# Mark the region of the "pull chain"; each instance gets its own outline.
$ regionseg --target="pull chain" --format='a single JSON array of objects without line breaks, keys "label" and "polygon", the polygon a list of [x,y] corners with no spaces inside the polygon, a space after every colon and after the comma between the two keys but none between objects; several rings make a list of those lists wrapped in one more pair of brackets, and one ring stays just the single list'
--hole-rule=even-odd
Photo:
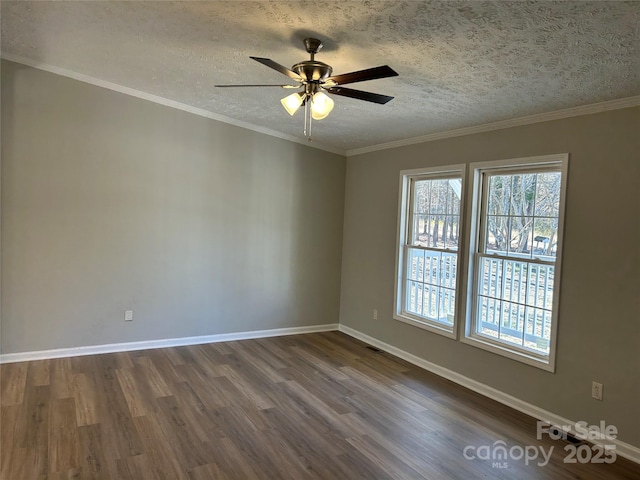
[{"label": "pull chain", "polygon": [[309,117],[308,136],[308,142],[311,143],[312,141],[312,133],[311,135],[313,117],[311,114],[310,109],[311,111],[311,102],[313,102],[312,96],[311,98],[310,96],[309,105]]},{"label": "pull chain", "polygon": [[308,121],[308,102],[305,98],[304,107],[304,121],[303,132],[306,138],[307,137],[308,137],[307,125]]},{"label": "pull chain", "polygon": [[310,144],[312,141],[311,133],[312,127],[312,117],[310,113],[310,102],[312,101],[311,97],[307,97],[304,104],[304,115],[305,113],[304,121],[304,125],[303,132],[305,136]]}]

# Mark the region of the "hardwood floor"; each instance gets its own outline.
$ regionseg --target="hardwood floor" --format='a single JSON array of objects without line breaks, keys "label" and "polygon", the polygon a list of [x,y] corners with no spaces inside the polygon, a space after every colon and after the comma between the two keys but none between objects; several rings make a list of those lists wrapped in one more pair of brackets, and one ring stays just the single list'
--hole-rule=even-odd
[{"label": "hardwood floor", "polygon": [[[614,464],[564,464],[566,441],[536,440],[536,420],[384,353],[372,351],[364,344],[338,332],[322,333],[1,365],[0,477],[4,480],[88,478],[103,479],[175,479],[194,480],[227,479],[480,479],[640,479],[640,466],[619,457]],[[475,447],[492,447],[500,440],[508,447],[531,445],[554,453],[546,466],[514,459],[501,460],[499,469],[491,460],[465,459],[463,452],[479,453]]]}]

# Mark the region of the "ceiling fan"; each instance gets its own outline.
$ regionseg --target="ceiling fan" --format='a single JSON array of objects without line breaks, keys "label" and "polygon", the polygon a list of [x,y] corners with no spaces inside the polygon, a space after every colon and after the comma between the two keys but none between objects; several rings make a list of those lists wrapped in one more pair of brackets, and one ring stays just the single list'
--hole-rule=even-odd
[{"label": "ceiling fan", "polygon": [[342,87],[342,85],[359,82],[396,76],[399,74],[386,65],[348,73],[332,76],[333,68],[329,65],[315,60],[315,56],[323,45],[320,40],[313,38],[305,38],[304,43],[306,50],[310,55],[310,60],[303,61],[294,65],[289,69],[268,58],[254,57],[250,58],[285,75],[295,81],[298,85],[214,85],[218,87],[274,87],[299,89],[301,90],[282,99],[281,102],[287,112],[292,116],[302,105],[305,110],[305,118],[304,133],[311,142],[311,119],[318,120],[326,118],[333,109],[334,102],[326,93],[353,98],[379,104],[385,104],[395,97]]}]

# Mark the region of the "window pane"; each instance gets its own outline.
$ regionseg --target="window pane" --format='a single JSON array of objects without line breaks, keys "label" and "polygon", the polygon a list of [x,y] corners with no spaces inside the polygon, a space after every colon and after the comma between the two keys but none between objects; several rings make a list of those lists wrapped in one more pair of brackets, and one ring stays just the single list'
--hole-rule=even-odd
[{"label": "window pane", "polygon": [[479,305],[478,320],[479,320],[476,325],[476,329],[477,333],[483,334],[488,336],[498,338],[501,302],[493,298],[483,297],[479,297],[478,307]]},{"label": "window pane", "polygon": [[438,311],[437,298],[438,292],[436,287],[429,285],[424,285],[424,299],[422,316],[432,320],[438,320]]},{"label": "window pane", "polygon": [[554,281],[554,267],[541,265],[530,265],[530,273],[528,281],[528,297],[527,304],[533,306],[543,308],[548,310],[552,310],[552,304]]},{"label": "window pane", "polygon": [[481,266],[481,271],[479,285],[479,294],[496,298],[499,296],[502,288],[502,275],[503,271],[502,267],[503,261],[501,260],[484,257],[481,261],[480,268]]},{"label": "window pane", "polygon": [[536,188],[535,215],[541,217],[550,217],[557,218],[559,214],[561,176],[560,172],[546,172],[537,174]]},{"label": "window pane", "polygon": [[411,244],[435,248],[446,248],[457,249],[459,233],[460,191],[461,179],[434,179],[432,180],[419,180],[414,182],[413,228],[411,234]]},{"label": "window pane", "polygon": [[533,229],[533,217],[512,217],[509,222],[510,226],[510,238],[508,248],[509,254],[519,257],[531,257],[531,233]]},{"label": "window pane", "polygon": [[540,352],[538,353],[549,354],[550,339],[551,312],[533,308],[526,308],[524,347]]},{"label": "window pane", "polygon": [[532,238],[533,252],[534,256],[543,257],[551,257],[546,260],[554,260],[556,255],[558,224],[558,218],[535,218],[534,227],[532,234]]},{"label": "window pane", "polygon": [[532,216],[535,210],[536,191],[537,179],[539,174],[515,174],[511,176],[511,185],[509,207],[509,215],[516,217],[525,216]]},{"label": "window pane", "polygon": [[435,322],[452,325],[455,312],[455,290],[457,283],[457,254],[453,253],[433,251],[407,247],[407,267],[406,300],[405,311]]},{"label": "window pane", "polygon": [[455,313],[455,305],[456,297],[454,289],[447,288],[443,288],[439,290],[439,304],[440,320],[442,323],[446,323],[453,326],[453,322]]},{"label": "window pane", "polygon": [[555,258],[558,232],[561,173],[551,172],[504,175],[490,175],[488,182],[487,203],[483,214],[485,220],[484,224],[485,252],[521,258],[544,258],[549,261]]},{"label": "window pane", "polygon": [[508,215],[509,211],[511,186],[511,178],[507,175],[495,175],[489,177],[488,194],[488,204],[487,215]]},{"label": "window pane", "polygon": [[550,339],[551,314],[553,307],[554,267],[534,263],[526,259],[505,260],[482,256],[480,262],[477,293],[478,293],[478,305],[476,325],[476,332],[511,344],[544,353],[548,350]]},{"label": "window pane", "polygon": [[432,251],[425,251],[425,271],[424,282],[434,285],[438,285],[439,273],[439,262],[441,253]]},{"label": "window pane", "polygon": [[486,217],[486,224],[485,237],[487,240],[486,251],[503,255],[507,255],[507,247],[510,234],[510,217],[490,215]]},{"label": "window pane", "polygon": [[405,309],[409,312],[415,314],[420,314],[422,311],[422,284],[412,281],[408,281],[406,289],[406,300]]},{"label": "window pane", "polygon": [[424,252],[423,250],[408,248],[408,260],[407,277],[412,280],[417,280],[422,281],[424,274]]}]

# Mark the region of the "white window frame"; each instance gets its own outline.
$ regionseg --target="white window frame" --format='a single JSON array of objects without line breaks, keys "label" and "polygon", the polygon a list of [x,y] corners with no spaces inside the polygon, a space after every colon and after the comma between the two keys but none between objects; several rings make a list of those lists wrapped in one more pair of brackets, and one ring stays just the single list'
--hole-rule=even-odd
[{"label": "white window frame", "polygon": [[[466,165],[461,164],[400,171],[399,206],[398,223],[397,228],[395,294],[394,295],[394,319],[453,339],[457,339],[461,315],[460,302],[462,275],[461,265],[464,259],[464,244],[465,232],[464,225],[465,181]],[[405,311],[405,293],[407,261],[406,254],[408,236],[412,210],[411,181],[417,179],[428,179],[432,179],[458,177],[461,181],[460,210],[458,227],[459,231],[459,239],[457,251],[449,250],[441,250],[445,252],[457,254],[456,269],[456,286],[455,313],[451,327],[437,322],[433,322]]]},{"label": "white window frame", "polygon": [[[472,207],[466,223],[466,231],[470,233],[468,252],[466,260],[467,268],[464,297],[466,301],[463,307],[465,320],[461,337],[462,342],[551,372],[555,371],[558,317],[561,279],[562,252],[569,155],[565,154],[550,155],[486,162],[472,163],[470,169],[474,185],[469,189],[467,202]],[[550,333],[549,355],[544,355],[497,340],[493,340],[475,333],[475,319],[477,308],[479,265],[483,223],[482,208],[485,173],[500,173],[511,174],[520,171],[527,172],[550,167],[557,169],[561,174],[560,199],[559,206],[556,257],[554,265],[554,286]]]}]

